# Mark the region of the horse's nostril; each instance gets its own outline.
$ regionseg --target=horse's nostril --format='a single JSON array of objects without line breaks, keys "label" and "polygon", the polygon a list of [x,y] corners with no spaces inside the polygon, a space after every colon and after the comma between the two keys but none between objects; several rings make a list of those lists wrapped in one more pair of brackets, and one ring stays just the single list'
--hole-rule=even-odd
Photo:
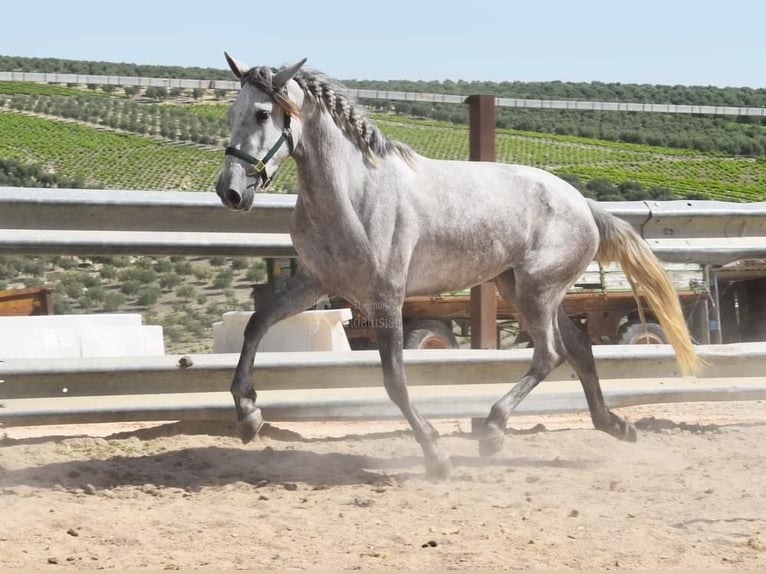
[{"label": "horse's nostril", "polygon": [[233,189],[228,189],[225,193],[225,199],[228,204],[234,207],[238,206],[241,203],[242,199],[241,195],[237,191]]}]

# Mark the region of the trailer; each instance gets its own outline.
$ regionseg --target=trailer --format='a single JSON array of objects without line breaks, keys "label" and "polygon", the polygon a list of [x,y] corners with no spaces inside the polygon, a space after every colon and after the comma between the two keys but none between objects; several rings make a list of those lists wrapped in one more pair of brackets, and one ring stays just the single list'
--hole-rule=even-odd
[{"label": "trailer", "polygon": [[[700,344],[766,341],[766,259],[747,259],[720,266],[692,264],[663,264],[673,283],[694,342]],[[624,275],[617,265],[600,266],[594,262],[579,279],[563,300],[564,310],[582,328],[587,331],[593,344],[665,343],[667,338],[643,298],[639,296],[647,321],[646,327],[641,323],[636,300]],[[459,338],[470,337],[471,313],[471,299],[468,291],[423,297],[408,297],[403,304],[402,315],[406,348],[459,348],[467,344]],[[497,347],[525,346],[529,344],[519,312],[498,296],[497,303]],[[362,312],[343,299],[335,298],[319,303],[317,308],[351,307],[354,316],[346,327],[346,332],[353,349],[376,349],[375,332]],[[267,298],[297,271],[298,259],[267,259],[267,283],[253,286],[253,296],[256,301]]]},{"label": "trailer", "polygon": [[715,334],[714,342],[728,343],[766,341],[766,259],[746,259],[723,266],[715,267],[709,271],[715,304],[715,312],[713,316],[713,326]]},{"label": "trailer", "polygon": [[[616,264],[602,266],[594,261],[569,292],[563,302],[565,312],[588,333],[593,344],[617,344],[666,343],[667,339],[655,316],[642,297],[636,298],[625,276]],[[471,311],[471,299],[468,291],[430,296],[416,296],[405,298],[402,310],[402,320],[404,328],[405,348],[424,349],[462,347],[459,337],[470,337]],[[696,264],[666,264],[665,267],[674,285],[693,337],[701,343],[709,343],[709,325],[710,293],[707,287],[704,267]],[[497,343],[499,348],[527,346],[531,342],[524,328],[523,321],[517,309],[498,296],[497,303]],[[318,308],[352,308],[352,319],[346,326],[346,333],[352,349],[373,349],[377,347],[375,330],[368,321],[362,310],[342,298],[332,298],[319,304]],[[266,297],[297,269],[296,259],[288,260],[267,260],[268,283],[254,288],[255,299]],[[640,319],[638,303],[640,300],[646,321],[645,326]]]},{"label": "trailer", "polygon": [[[667,343],[666,335],[644,300],[640,297],[647,325],[641,323],[636,299],[632,292],[583,290],[569,292],[563,302],[565,312],[587,333],[594,344],[658,344]],[[470,293],[458,293],[429,297],[408,297],[403,304],[402,317],[404,327],[405,347],[418,349],[457,348],[461,346],[458,337],[470,337],[471,309]],[[498,347],[527,347],[531,343],[518,310],[498,296],[497,303],[497,319]],[[700,341],[708,323],[706,311],[710,293],[702,289],[687,289],[676,291],[694,338]],[[359,310],[351,306],[354,315],[346,330],[352,349],[370,349],[376,347],[375,333]],[[350,305],[342,299],[333,299],[330,306],[337,308]]]},{"label": "trailer", "polygon": [[30,288],[5,290],[0,291],[0,316],[54,315],[54,309],[52,295],[53,289],[49,287],[34,287]]}]

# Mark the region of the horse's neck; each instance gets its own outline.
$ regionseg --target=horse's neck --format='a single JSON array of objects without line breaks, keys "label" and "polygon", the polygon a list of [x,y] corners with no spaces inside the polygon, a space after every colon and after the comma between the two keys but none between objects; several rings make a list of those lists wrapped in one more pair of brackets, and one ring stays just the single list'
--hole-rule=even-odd
[{"label": "horse's neck", "polygon": [[299,191],[305,208],[313,214],[318,216],[327,212],[339,217],[353,209],[352,200],[354,195],[361,192],[364,179],[363,170],[369,169],[361,152],[334,123],[328,115],[318,111],[307,116],[302,135],[303,150],[295,157],[299,180]]}]

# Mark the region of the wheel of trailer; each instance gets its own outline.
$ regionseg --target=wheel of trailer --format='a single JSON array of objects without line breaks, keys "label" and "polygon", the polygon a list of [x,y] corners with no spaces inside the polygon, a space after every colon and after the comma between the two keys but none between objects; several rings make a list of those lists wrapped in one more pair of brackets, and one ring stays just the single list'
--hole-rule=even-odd
[{"label": "wheel of trailer", "polygon": [[408,349],[443,349],[458,348],[459,344],[455,336],[446,324],[436,320],[422,320],[414,323],[408,328],[405,334],[405,343],[404,347]]},{"label": "wheel of trailer", "polygon": [[628,324],[622,331],[619,340],[619,344],[666,344],[668,340],[664,331],[660,325],[656,323],[649,322],[645,325],[639,322]]}]

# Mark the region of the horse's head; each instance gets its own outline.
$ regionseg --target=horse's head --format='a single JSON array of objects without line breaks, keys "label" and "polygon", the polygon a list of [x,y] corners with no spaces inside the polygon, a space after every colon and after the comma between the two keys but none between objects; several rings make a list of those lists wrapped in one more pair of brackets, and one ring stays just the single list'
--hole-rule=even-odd
[{"label": "horse's head", "polygon": [[216,185],[216,192],[225,206],[238,210],[249,210],[252,206],[255,191],[267,188],[279,167],[292,153],[300,138],[301,129],[297,116],[304,93],[292,79],[306,61],[305,59],[295,64],[276,71],[266,67],[249,68],[225,53],[228,65],[241,82],[241,91],[229,110],[230,142],[226,150],[224,166]]}]

